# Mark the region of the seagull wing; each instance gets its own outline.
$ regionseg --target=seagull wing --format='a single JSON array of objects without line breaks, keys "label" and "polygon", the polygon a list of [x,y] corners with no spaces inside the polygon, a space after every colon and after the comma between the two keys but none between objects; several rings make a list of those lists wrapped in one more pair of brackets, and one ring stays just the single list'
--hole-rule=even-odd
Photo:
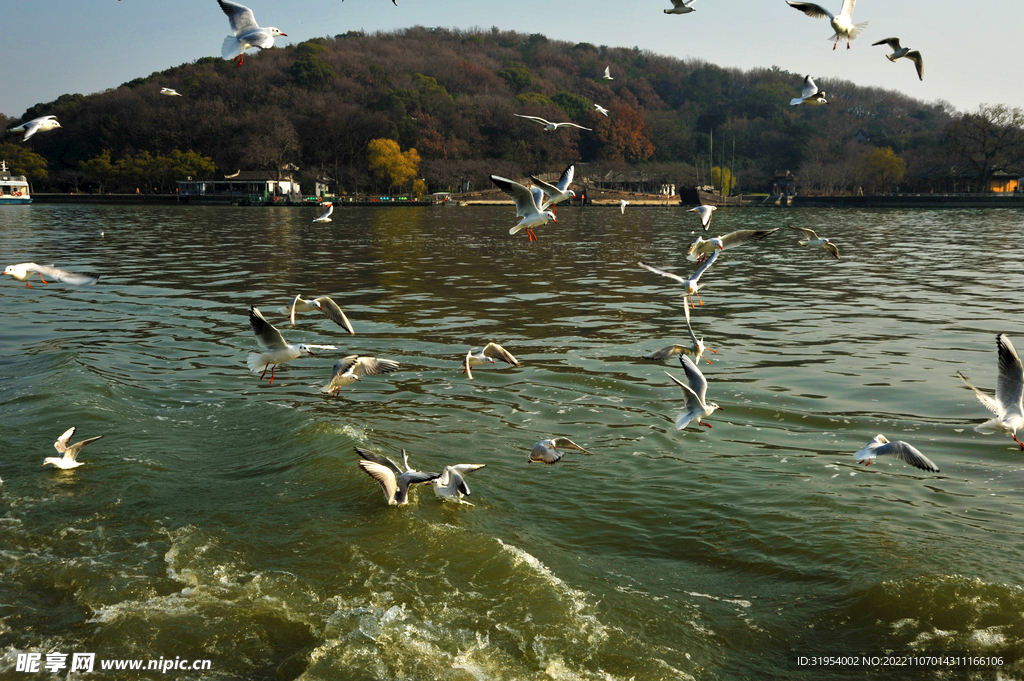
[{"label": "seagull wing", "polygon": [[391,360],[372,357],[360,357],[352,363],[352,372],[360,377],[370,375],[378,375],[393,372],[399,368],[399,363]]},{"label": "seagull wing", "polygon": [[810,239],[818,239],[818,236],[813,230],[805,228],[795,227],[791,225],[786,225],[791,229],[801,232],[805,238]]},{"label": "seagull wing", "polygon": [[684,352],[685,348],[680,345],[669,345],[645,356],[644,359],[655,360],[659,360],[663,361],[669,359],[674,356]]},{"label": "seagull wing", "polygon": [[1006,334],[1000,334],[997,338],[998,356],[998,369],[999,373],[996,388],[996,399],[1002,410],[1001,416],[1010,413],[1019,412],[1024,392],[1024,369],[1020,358]]},{"label": "seagull wing", "polygon": [[699,350],[699,342],[692,329],[690,318],[690,305],[684,303],[685,318],[687,327],[692,343],[692,347]]},{"label": "seagull wing", "polygon": [[593,453],[578,445],[568,438],[562,437],[553,438],[553,442],[556,448],[566,449],[583,452],[589,454],[593,454]]},{"label": "seagull wing", "polygon": [[360,468],[380,485],[384,492],[387,503],[390,505],[399,503],[396,498],[398,491],[397,479],[395,473],[388,467],[369,460],[364,459],[357,462]]},{"label": "seagull wing", "polygon": [[826,250],[833,256],[837,259],[840,259],[839,251],[836,245],[831,243],[827,243],[822,246]]},{"label": "seagull wing", "polygon": [[390,469],[397,477],[405,472],[392,460],[388,457],[373,451],[356,446],[354,450],[360,458]]},{"label": "seagull wing", "polygon": [[571,164],[562,173],[557,184],[557,188],[562,192],[566,191],[573,181],[575,169],[575,165]]},{"label": "seagull wing", "polygon": [[901,49],[900,40],[896,37],[890,37],[871,44],[872,46],[876,46],[884,44],[888,45],[894,52]]},{"label": "seagull wing", "polygon": [[689,386],[698,397],[702,407],[705,405],[705,399],[707,387],[707,383],[706,379],[694,362],[685,355],[680,355],[680,363],[686,374]]},{"label": "seagull wing", "polygon": [[355,333],[349,320],[341,309],[330,297],[323,296],[316,299],[320,304],[320,309],[331,321],[344,328],[352,335]]},{"label": "seagull wing", "polygon": [[701,276],[715,261],[718,257],[721,251],[714,251],[707,259],[691,276],[688,281],[691,281],[695,283],[699,280]]},{"label": "seagull wing", "polygon": [[670,273],[652,266],[648,265],[639,260],[637,264],[651,272],[666,277],[673,279],[681,284],[685,284],[688,280],[678,275]]},{"label": "seagull wing", "polygon": [[546,444],[552,441],[546,440],[535,444],[530,455],[529,461],[538,461],[548,465],[553,464],[560,460],[565,454],[556,448],[550,447]]},{"label": "seagull wing", "polygon": [[552,122],[547,120],[540,117],[524,115],[516,114],[512,114],[515,116],[535,121],[542,124],[546,126]]},{"label": "seagull wing", "polygon": [[[562,194],[562,191],[556,186],[532,176],[530,178],[543,193],[545,196],[552,197]],[[535,201],[537,205],[541,205],[540,202]]]},{"label": "seagull wing", "polygon": [[976,395],[978,399],[984,406],[998,417],[1002,416],[1003,412],[1000,403],[970,383],[966,377],[958,370],[957,375]]},{"label": "seagull wing", "polygon": [[779,228],[768,230],[740,230],[732,232],[721,237],[719,237],[722,241],[722,249],[728,249],[763,239],[777,231]]},{"label": "seagull wing", "polygon": [[540,207],[545,207],[545,196],[544,192],[541,188],[536,186],[530,187],[530,191],[533,197],[534,204]]},{"label": "seagull wing", "polygon": [[666,371],[665,373],[682,389],[686,402],[686,407],[687,411],[692,411],[703,408],[702,400],[690,386]]},{"label": "seagull wing", "polygon": [[919,51],[914,50],[907,53],[905,56],[912,61],[915,65],[919,80],[923,80],[923,59]]},{"label": "seagull wing", "polygon": [[892,456],[920,469],[932,472],[939,472],[940,468],[913,446],[903,441],[892,441],[885,444],[881,445],[874,449],[874,453],[878,456]]},{"label": "seagull wing", "polygon": [[459,464],[449,467],[460,475],[464,476],[471,472],[478,470],[486,466],[486,464]]},{"label": "seagull wing", "polygon": [[592,129],[570,122],[561,122],[555,124],[556,128],[559,127],[572,127],[588,131],[592,131]]},{"label": "seagull wing", "polygon": [[844,0],[843,3],[840,15],[844,16],[848,19],[852,19],[852,13],[856,4],[856,0]]},{"label": "seagull wing", "polygon": [[66,451],[64,453],[63,458],[67,459],[71,461],[76,461],[78,454],[83,447],[90,443],[102,438],[105,437],[101,435],[90,438],[81,441],[67,447]]},{"label": "seagull wing", "polygon": [[801,95],[801,99],[806,99],[813,96],[819,92],[819,88],[810,75],[807,75],[805,78]]},{"label": "seagull wing", "polygon": [[33,271],[45,276],[61,282],[79,286],[96,284],[100,276],[90,273],[80,274],[53,267],[43,266],[37,265],[33,263],[26,266],[27,270]]},{"label": "seagull wing", "polygon": [[492,342],[485,346],[482,352],[484,355],[493,359],[499,359],[502,361],[515,366],[520,366],[520,364],[513,355],[498,344]]},{"label": "seagull wing", "polygon": [[37,118],[25,124],[22,138],[22,142],[25,142],[40,130],[44,119]]},{"label": "seagull wing", "polygon": [[249,315],[250,324],[259,344],[268,350],[277,350],[285,348],[288,345],[278,330],[271,324],[267,321],[259,310],[253,306],[250,308]]},{"label": "seagull wing", "polygon": [[787,4],[813,18],[824,18],[833,19],[834,17],[829,11],[817,4],[804,2],[795,2],[791,0],[787,0]]},{"label": "seagull wing", "polygon": [[232,30],[236,36],[243,34],[254,29],[260,28],[257,23],[251,10],[243,5],[227,0],[217,0],[221,8],[228,17]]},{"label": "seagull wing", "polygon": [[295,318],[296,306],[301,300],[301,294],[297,294],[294,298],[289,311],[290,321],[291,325],[295,325]]},{"label": "seagull wing", "polygon": [[514,200],[517,210],[516,215],[520,217],[526,217],[540,212],[533,195],[525,186],[517,182],[498,176],[492,175],[490,177],[493,183],[497,186]]},{"label": "seagull wing", "polygon": [[55,449],[62,454],[66,451],[68,444],[76,429],[76,427],[71,427],[60,436],[54,444]]}]

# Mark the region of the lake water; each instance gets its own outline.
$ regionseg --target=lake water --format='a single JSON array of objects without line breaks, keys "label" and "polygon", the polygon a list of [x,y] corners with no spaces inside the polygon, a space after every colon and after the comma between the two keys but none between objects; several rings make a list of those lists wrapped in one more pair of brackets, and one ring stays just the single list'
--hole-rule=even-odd
[{"label": "lake water", "polygon": [[[1008,436],[973,432],[988,413],[955,376],[959,369],[981,388],[995,388],[997,332],[1006,332],[1023,352],[1024,213],[1017,211],[718,210],[710,230],[784,227],[766,241],[725,252],[708,272],[692,326],[711,348],[708,397],[722,406],[706,427],[673,428],[683,397],[664,372],[682,375],[678,362],[646,362],[640,356],[686,337],[683,303],[671,281],[637,267],[637,259],[687,275],[696,218],[679,208],[561,209],[558,223],[538,228],[539,241],[509,236],[512,208],[339,209],[329,225],[310,224],[318,209],[31,206],[0,209],[1,264],[34,261],[103,275],[92,288],[0,280],[0,677],[49,678],[15,671],[18,653],[96,653],[96,659],[209,659],[210,671],[97,672],[96,679],[621,679],[1022,678],[1024,674],[1024,455]],[[408,507],[386,507],[380,488],[357,467],[353,445],[377,449],[427,471],[462,461],[487,464],[468,478],[474,507],[441,504],[427,486],[416,487]],[[246,354],[259,350],[247,319],[249,305],[257,305],[290,341],[340,346],[281,366],[272,386],[246,369]],[[1001,656],[1007,666],[964,669],[800,666],[799,656],[917,656],[925,652]],[[353,352],[395,359],[403,368],[344,388],[336,399],[319,393],[337,359]],[[851,456],[877,433],[911,442],[942,469],[933,475],[891,459],[859,467]],[[352,321],[355,337],[316,314],[302,314],[293,328],[278,309],[296,294],[333,296]],[[58,435],[74,425],[77,439],[106,436],[82,451],[78,470],[39,469]],[[523,366],[479,367],[470,383],[458,370],[467,349],[500,342]],[[567,435],[594,455],[571,453],[555,466],[526,463],[533,442]],[[843,260],[800,246],[786,222],[815,229],[838,244]]]}]

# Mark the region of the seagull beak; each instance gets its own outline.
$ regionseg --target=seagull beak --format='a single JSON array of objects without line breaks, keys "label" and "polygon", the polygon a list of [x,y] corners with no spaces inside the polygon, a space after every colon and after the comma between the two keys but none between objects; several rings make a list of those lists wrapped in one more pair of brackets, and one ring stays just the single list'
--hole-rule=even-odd
[{"label": "seagull beak", "polygon": [[282,33],[279,34],[282,36],[288,37],[287,36],[287,34],[282,32]]},{"label": "seagull beak", "polygon": [[307,348],[306,350],[309,355],[312,356],[313,356],[314,353],[309,349]]}]

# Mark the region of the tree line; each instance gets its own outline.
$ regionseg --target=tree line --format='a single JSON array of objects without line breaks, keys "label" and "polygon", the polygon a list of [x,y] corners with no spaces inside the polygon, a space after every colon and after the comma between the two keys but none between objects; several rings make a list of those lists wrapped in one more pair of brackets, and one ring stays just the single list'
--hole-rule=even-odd
[{"label": "tree line", "polygon": [[[590,176],[631,169],[687,187],[723,171],[732,191],[765,191],[776,172],[796,172],[802,189],[824,192],[884,191],[896,186],[919,191],[944,190],[955,175],[962,186],[982,187],[997,169],[1020,170],[1024,147],[1024,111],[999,105],[983,105],[977,112],[961,113],[944,101],[925,103],[900,93],[841,81],[818,81],[829,94],[829,106],[792,108],[788,102],[799,91],[804,77],[775,67],[745,71],[724,68],[696,59],[681,60],[642,50],[549,40],[541,34],[417,27],[386,33],[353,32],[258,53],[239,68],[229,61],[209,56],[92,95],[70,94],[30,107],[21,120],[56,114],[63,128],[22,143],[0,138],[0,154],[43,189],[158,189],[186,176],[213,177],[244,170],[297,168],[306,187],[314,177],[332,177],[343,192],[411,189],[412,180],[424,181],[432,192],[460,186],[487,187],[490,173],[513,177],[559,170],[578,160]],[[414,150],[420,164],[398,185],[374,158],[372,140],[393,140],[400,156]],[[563,129],[550,133],[512,113],[578,123],[594,131]],[[175,88],[183,97],[160,96],[160,87]],[[616,80],[600,78],[609,65]],[[595,110],[595,103],[609,110],[607,118]],[[17,122],[1,117],[4,129]]]}]

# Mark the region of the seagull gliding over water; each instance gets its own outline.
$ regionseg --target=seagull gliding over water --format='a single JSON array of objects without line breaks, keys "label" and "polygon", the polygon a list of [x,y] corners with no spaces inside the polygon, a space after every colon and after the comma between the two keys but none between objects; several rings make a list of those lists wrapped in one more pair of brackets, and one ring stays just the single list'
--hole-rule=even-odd
[{"label": "seagull gliding over water", "polygon": [[868,466],[879,456],[892,456],[920,469],[932,472],[939,472],[939,468],[918,450],[911,445],[903,441],[890,441],[884,436],[879,434],[864,448],[854,454],[857,462]]},{"label": "seagull gliding over water", "polygon": [[975,427],[975,431],[987,434],[998,432],[1009,432],[1024,452],[1024,444],[1016,437],[1016,431],[1024,428],[1024,367],[1018,354],[1006,334],[1001,333],[997,337],[998,363],[998,374],[995,398],[994,399],[971,384],[959,370],[957,374],[966,385],[973,390],[981,403],[988,409],[995,414],[994,418]]}]

